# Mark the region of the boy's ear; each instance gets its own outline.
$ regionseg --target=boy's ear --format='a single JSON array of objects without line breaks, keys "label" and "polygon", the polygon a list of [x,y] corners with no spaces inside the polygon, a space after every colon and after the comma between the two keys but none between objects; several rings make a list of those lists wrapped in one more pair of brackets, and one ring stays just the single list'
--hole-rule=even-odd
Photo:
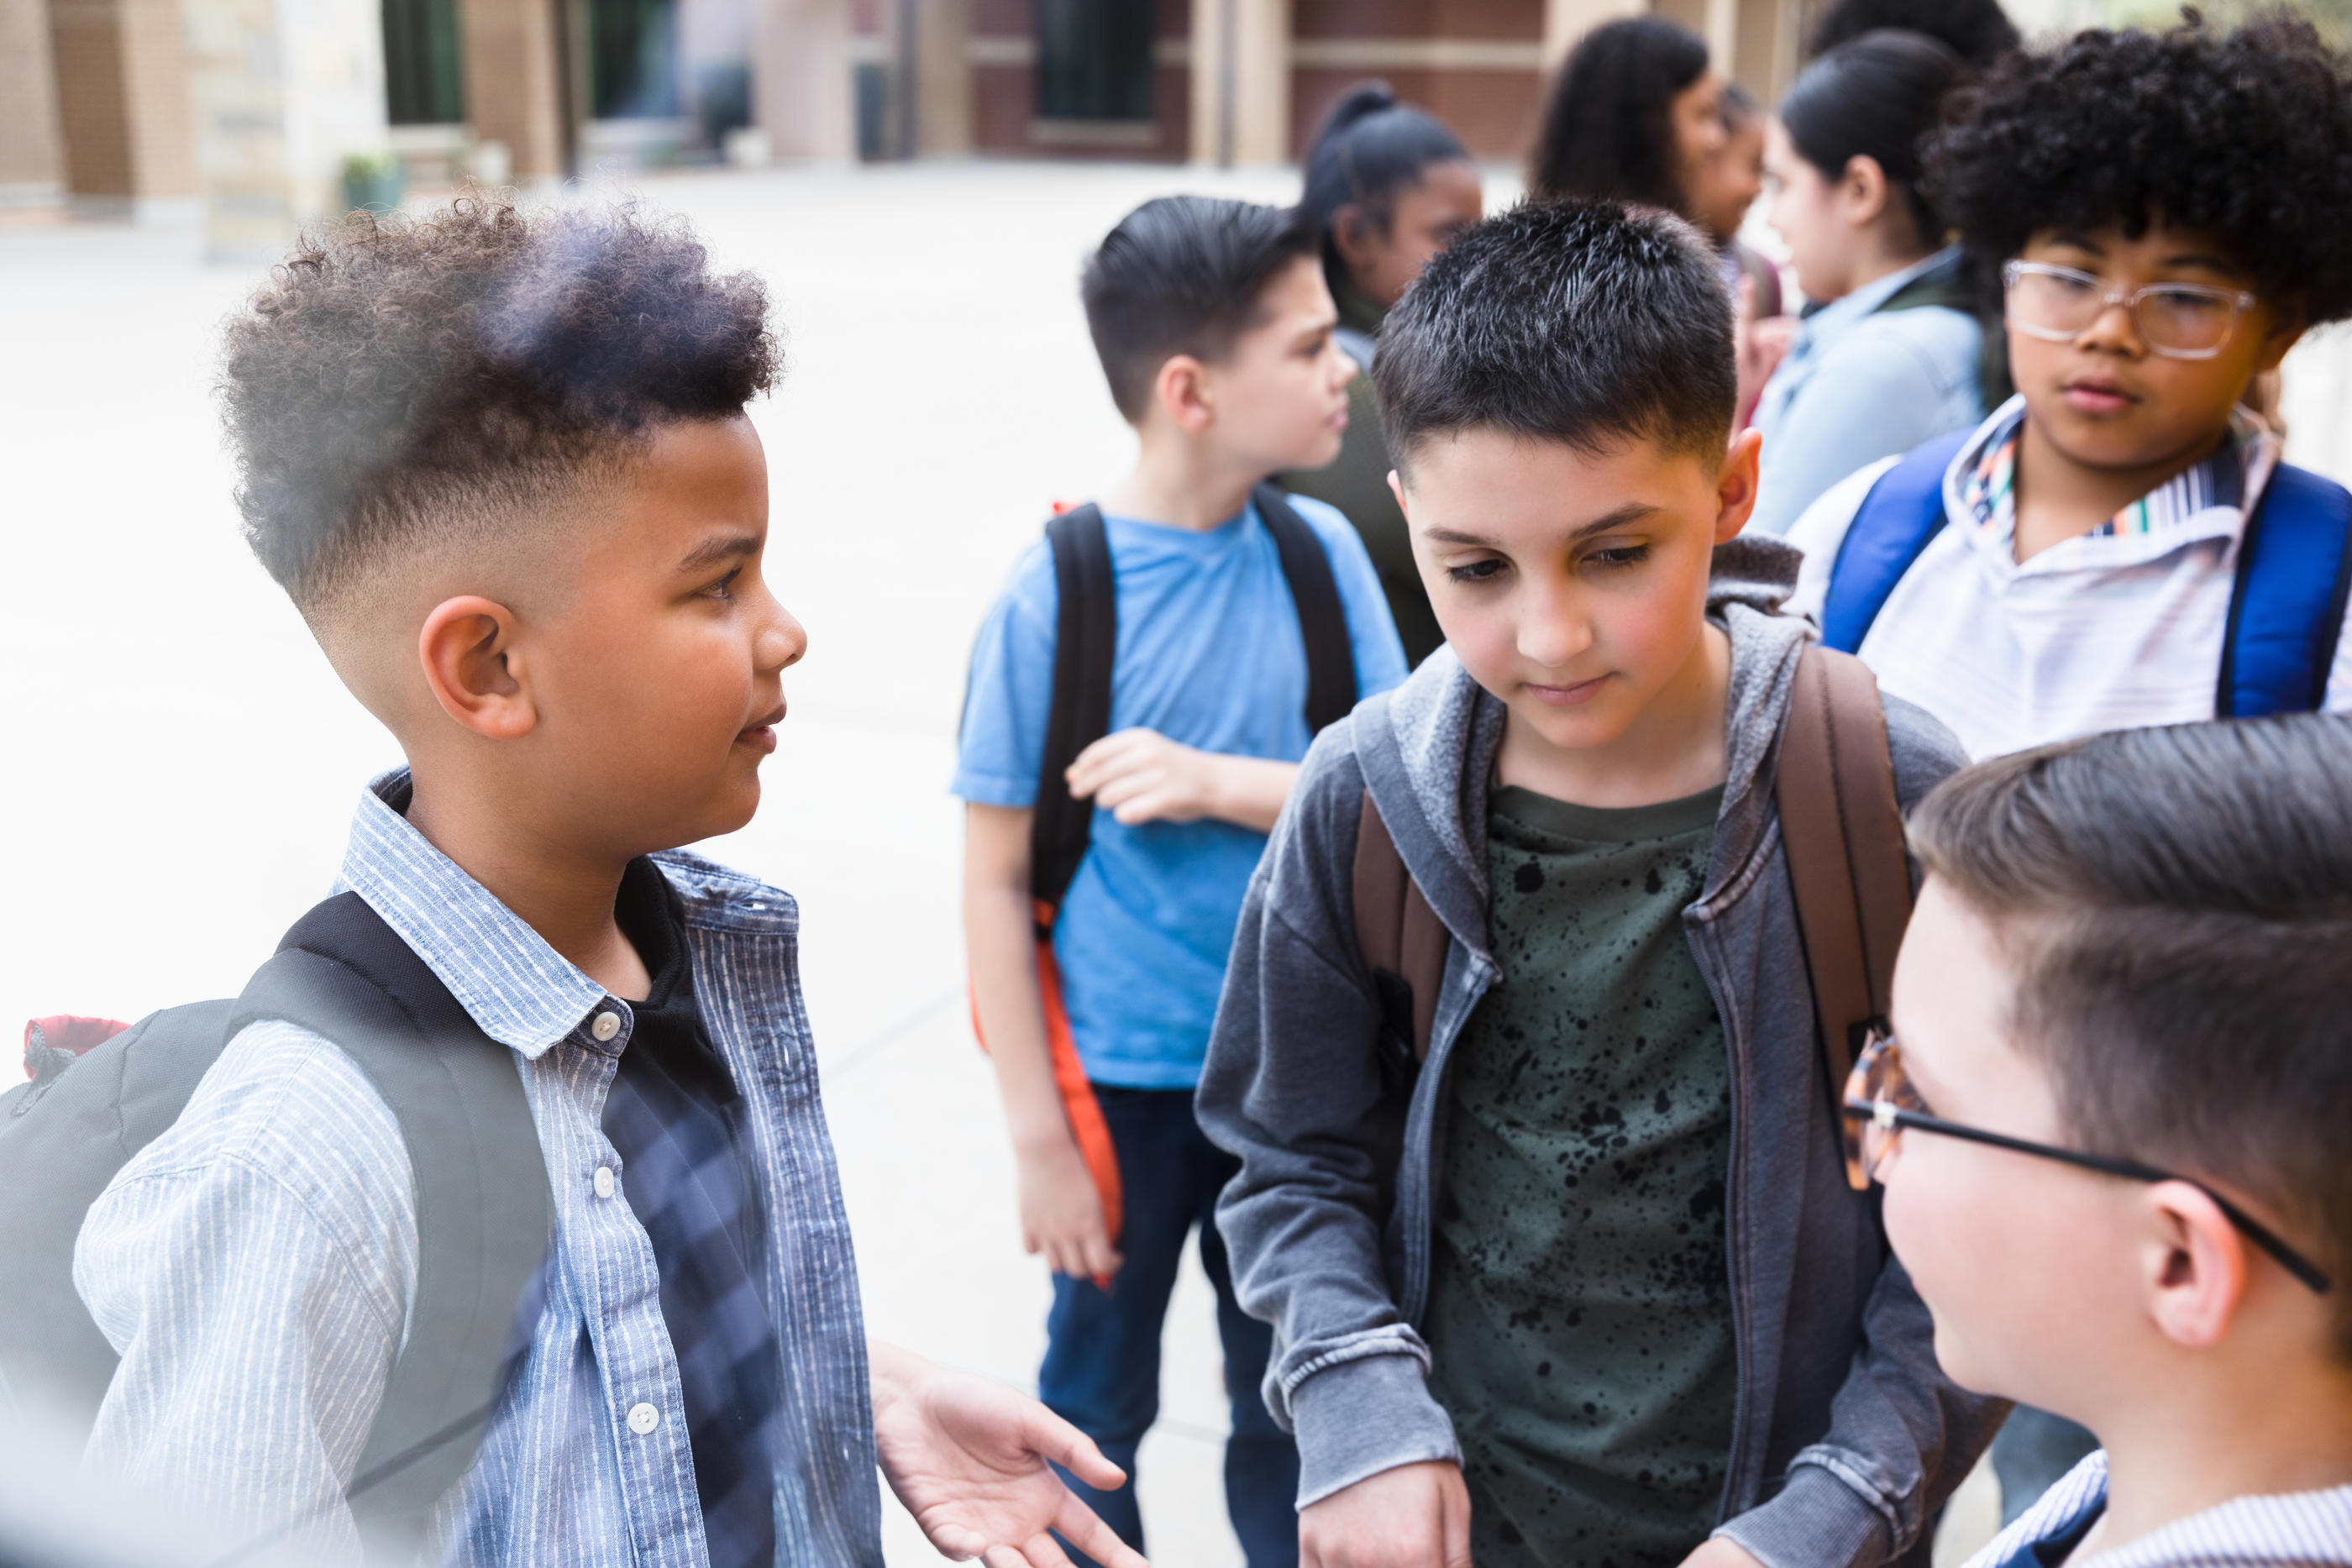
[{"label": "boy's ear", "polygon": [[1720,545],[1738,536],[1749,519],[1758,498],[1761,441],[1761,434],[1751,426],[1734,436],[1720,471],[1717,487],[1718,512],[1715,528],[1715,543]]},{"label": "boy's ear", "polygon": [[1210,392],[1208,366],[1189,354],[1176,354],[1164,362],[1156,375],[1153,387],[1154,400],[1181,431],[1196,435],[1206,430],[1214,419],[1213,400]]},{"label": "boy's ear", "polygon": [[2264,340],[2255,366],[2258,374],[2277,369],[2286,355],[2295,345],[2307,329],[2307,323],[2298,318],[2281,315],[2274,321]]},{"label": "boy's ear", "polygon": [[1410,503],[1399,470],[1393,468],[1386,475],[1386,484],[1397,504],[1401,514],[1410,522]]},{"label": "boy's ear", "polygon": [[2150,1236],[2143,1247],[2145,1301],[2151,1319],[2167,1337],[2186,1349],[2209,1349],[2225,1339],[2243,1298],[2247,1281],[2246,1242],[2210,1195],[2188,1181],[2173,1180],[2153,1184],[2144,1195],[2145,1211],[2150,1223]]},{"label": "boy's ear", "polygon": [[445,601],[430,612],[419,633],[418,654],[426,683],[443,711],[464,728],[492,740],[518,739],[529,734],[536,726],[536,709],[527,686],[523,657],[517,644],[518,619],[509,609],[480,595],[465,595]]}]

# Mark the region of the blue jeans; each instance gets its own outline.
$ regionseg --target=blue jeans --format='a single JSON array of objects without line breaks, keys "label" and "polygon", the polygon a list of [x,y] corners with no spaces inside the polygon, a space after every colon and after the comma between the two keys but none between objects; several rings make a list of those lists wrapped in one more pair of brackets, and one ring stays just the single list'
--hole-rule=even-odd
[{"label": "blue jeans", "polygon": [[[1227,1511],[1251,1568],[1294,1568],[1297,1562],[1297,1490],[1299,1467],[1294,1442],[1272,1421],[1258,1390],[1271,1353],[1271,1328],[1244,1313],[1234,1296],[1225,1249],[1213,1221],[1216,1197],[1240,1165],[1203,1137],[1193,1116],[1192,1092],[1098,1087],[1095,1090],[1117,1152],[1124,1198],[1123,1266],[1107,1292],[1089,1281],[1056,1275],[1039,1390],[1044,1403],[1087,1434],[1130,1478],[1117,1492],[1097,1491],[1065,1473],[1065,1479],[1127,1542],[1141,1552],[1145,1544],[1134,1486],[1139,1442],[1157,1416],[1164,1317],[1187,1239],[1197,1225],[1201,1262],[1215,1291],[1232,1427],[1224,1464]],[[1075,1563],[1091,1562],[1073,1550]]]}]

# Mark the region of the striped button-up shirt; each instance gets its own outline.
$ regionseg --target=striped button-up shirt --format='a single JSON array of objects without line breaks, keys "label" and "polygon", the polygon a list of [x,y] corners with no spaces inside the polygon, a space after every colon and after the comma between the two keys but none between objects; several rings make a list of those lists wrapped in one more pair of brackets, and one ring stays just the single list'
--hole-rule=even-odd
[{"label": "striped button-up shirt", "polygon": [[2099,1450],[2084,1459],[1969,1562],[1968,1568],[2048,1568],[2061,1559],[2072,1568],[2352,1568],[2352,1485],[2312,1491],[2242,1496],[2186,1517],[2111,1549],[2086,1556],[2073,1548],[2105,1510],[2107,1493],[2106,1455]]},{"label": "striped button-up shirt", "polygon": [[[92,1436],[89,1462],[156,1492],[208,1504],[260,1536],[285,1531],[320,1561],[355,1558],[359,1542],[343,1493],[368,1437],[414,1294],[419,1244],[410,1166],[396,1120],[364,1074],[332,1043],[287,1022],[263,1022],[240,1031],[169,1131],[126,1165],[89,1214],[76,1251],[75,1285],[122,1360]],[[391,802],[404,797],[404,773],[379,779],[359,804],[340,886],[357,893],[424,960],[487,1035],[513,1049],[545,1157],[557,1218],[550,1287],[520,1370],[490,1422],[474,1469],[436,1511],[451,1561],[502,1565],[704,1567],[708,1562],[677,1365],[650,1241],[625,1198],[626,1170],[599,1125],[604,1103],[634,1023],[629,1003],[608,994],[413,829]],[[763,1286],[776,1326],[784,1405],[775,1503],[780,1563],[879,1568],[879,1503],[856,1275],[796,971],[797,909],[790,896],[695,856],[656,856],[683,900],[695,988],[707,1030],[744,1096],[769,1231]]]}]

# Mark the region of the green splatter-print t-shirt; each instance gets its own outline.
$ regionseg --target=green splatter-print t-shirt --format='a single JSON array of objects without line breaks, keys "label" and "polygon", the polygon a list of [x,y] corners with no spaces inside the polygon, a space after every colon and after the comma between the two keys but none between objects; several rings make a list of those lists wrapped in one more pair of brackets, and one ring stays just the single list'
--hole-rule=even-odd
[{"label": "green splatter-print t-shirt", "polygon": [[1736,1366],[1727,1266],[1724,1196],[1730,1130],[1728,1069],[1722,1025],[1684,934],[1680,914],[1702,889],[1721,791],[1633,810],[1590,810],[1507,786],[1495,791],[1489,820],[1489,937],[1504,977],[1478,1004],[1451,1057],[1427,1336],[1433,1352],[1432,1391],[1454,1420],[1463,1448],[1478,1568],[1670,1568],[1706,1538],[1717,1519],[1734,1420]]}]

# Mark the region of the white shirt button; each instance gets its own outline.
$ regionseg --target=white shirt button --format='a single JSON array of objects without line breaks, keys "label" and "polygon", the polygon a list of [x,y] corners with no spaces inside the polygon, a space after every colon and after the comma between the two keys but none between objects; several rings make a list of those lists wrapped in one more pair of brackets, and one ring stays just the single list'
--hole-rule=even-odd
[{"label": "white shirt button", "polygon": [[616,1186],[614,1173],[610,1166],[599,1166],[594,1173],[592,1185],[598,1198],[611,1198]]},{"label": "white shirt button", "polygon": [[640,1403],[631,1408],[626,1415],[627,1424],[633,1432],[640,1436],[649,1435],[660,1423],[660,1412],[651,1404]]},{"label": "white shirt button", "polygon": [[596,1015],[591,1024],[591,1034],[599,1042],[610,1042],[620,1030],[621,1021],[617,1013],[604,1010]]}]

